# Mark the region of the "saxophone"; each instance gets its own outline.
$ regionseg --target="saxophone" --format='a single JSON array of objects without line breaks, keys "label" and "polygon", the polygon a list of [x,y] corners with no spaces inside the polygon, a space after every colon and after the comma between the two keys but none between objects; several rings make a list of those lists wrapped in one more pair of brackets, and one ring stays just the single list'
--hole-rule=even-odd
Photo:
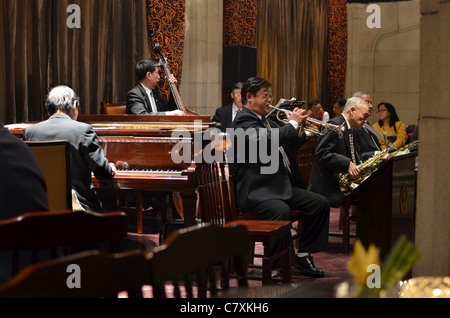
[{"label": "saxophone", "polygon": [[[339,173],[339,186],[341,191],[345,193],[351,192],[355,189],[368,177],[375,171],[378,169],[383,161],[382,158],[389,151],[388,147],[386,149],[376,154],[370,158],[359,165],[357,167],[360,172],[358,176],[353,179],[348,173]],[[391,153],[392,158],[399,153],[406,151],[410,151],[417,148],[418,144],[418,140],[408,144],[401,148]]]}]

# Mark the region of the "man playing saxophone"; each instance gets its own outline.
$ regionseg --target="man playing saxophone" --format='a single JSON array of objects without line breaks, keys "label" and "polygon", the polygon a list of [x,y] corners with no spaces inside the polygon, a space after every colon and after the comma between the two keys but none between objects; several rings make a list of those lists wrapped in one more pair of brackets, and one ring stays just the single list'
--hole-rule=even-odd
[{"label": "man playing saxophone", "polygon": [[340,190],[339,183],[339,173],[348,173],[351,178],[357,177],[360,173],[358,166],[362,161],[361,156],[356,145],[353,134],[353,129],[361,128],[369,115],[369,111],[367,103],[362,99],[358,97],[352,97],[347,101],[342,114],[330,120],[329,122],[340,127],[344,122],[343,129],[343,135],[340,139],[335,130],[330,130],[324,135],[319,137],[317,141],[316,152],[316,157],[312,169],[308,185],[308,190],[322,195],[328,198],[331,207],[337,208],[341,205],[345,198],[345,194]]}]

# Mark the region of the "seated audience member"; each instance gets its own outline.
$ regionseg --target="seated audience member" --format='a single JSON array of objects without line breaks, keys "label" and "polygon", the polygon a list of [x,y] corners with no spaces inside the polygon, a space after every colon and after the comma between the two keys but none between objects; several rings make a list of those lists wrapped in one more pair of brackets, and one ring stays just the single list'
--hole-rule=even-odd
[{"label": "seated audience member", "polygon": [[406,127],[404,123],[400,121],[395,109],[393,105],[389,103],[383,102],[378,104],[378,121],[372,126],[383,135],[386,131],[386,140],[379,138],[379,142],[383,150],[387,148],[386,141],[391,142],[394,146],[389,150],[399,149],[405,145],[407,140]]},{"label": "seated audience member", "polygon": [[221,123],[220,128],[222,132],[226,132],[226,128],[229,128],[237,113],[241,111],[242,107],[241,96],[241,90],[243,83],[239,82],[234,85],[231,94],[230,94],[233,101],[232,103],[217,109],[212,119],[213,122]]},{"label": "seated audience member", "polygon": [[70,153],[72,188],[76,194],[78,201],[85,210],[96,212],[104,212],[102,204],[92,183],[91,173],[93,172],[99,180],[112,178],[116,170],[115,165],[107,161],[103,150],[99,145],[97,135],[92,127],[88,124],[77,121],[79,102],[79,98],[71,88],[66,86],[58,86],[50,90],[45,103],[46,110],[50,116],[47,120],[25,128],[23,140],[36,141],[59,140],[69,140],[71,147]]},{"label": "seated audience member", "polygon": [[46,183],[38,162],[30,148],[21,140],[12,134],[0,123],[0,189],[0,220],[11,218],[27,212],[48,211],[48,203]]},{"label": "seated audience member", "polygon": [[345,128],[343,137],[339,138],[337,133],[331,129],[324,135],[318,137],[316,149],[316,157],[312,169],[308,184],[308,190],[322,195],[328,199],[331,207],[335,208],[340,207],[345,198],[344,193],[340,190],[338,173],[349,173],[351,177],[356,177],[359,173],[357,165],[362,162],[361,157],[355,145],[355,141],[353,135],[353,130],[362,127],[366,120],[369,114],[368,105],[363,99],[356,97],[348,99],[342,114],[330,120],[330,123],[340,126],[344,123]]},{"label": "seated audience member", "polygon": [[318,100],[313,100],[308,103],[307,114],[308,116],[327,123],[330,118],[329,113],[323,110],[322,106]]},{"label": "seated audience member", "polygon": [[[314,277],[324,277],[324,272],[316,268],[313,262],[311,253],[326,250],[328,245],[329,207],[326,198],[298,187],[293,187],[289,179],[290,167],[284,148],[296,149],[301,144],[303,132],[299,132],[299,126],[305,123],[306,115],[304,110],[297,108],[288,117],[289,123],[281,127],[266,118],[272,109],[268,107],[271,102],[271,84],[264,79],[252,77],[245,82],[242,88],[242,96],[243,110],[236,117],[232,124],[235,129],[234,147],[235,159],[233,165],[236,187],[236,198],[239,209],[253,215],[256,219],[269,220],[291,220],[292,209],[300,209],[302,213],[302,232],[297,255],[292,244],[292,265],[303,274]],[[255,155],[249,153],[251,145],[258,143],[261,148],[264,143],[269,150],[274,142],[282,148],[274,147],[276,153],[271,153],[269,162],[257,155],[254,161],[248,157]],[[235,142],[241,138],[245,138],[243,146]],[[278,251],[279,247],[273,246],[273,251]],[[274,264],[275,270],[278,264]]]},{"label": "seated audience member", "polygon": [[[24,213],[40,212],[49,210],[46,183],[38,162],[28,145],[5,129],[2,123],[0,123],[0,211],[0,220],[3,220],[16,217]],[[0,251],[0,285],[11,278],[12,270],[12,252],[8,251]],[[19,254],[20,259],[19,265],[29,264],[31,257],[30,253],[24,252]]]},{"label": "seated audience member", "polygon": [[[136,63],[135,72],[139,82],[139,83],[127,93],[127,99],[126,114],[144,115],[184,115],[184,112],[178,109],[172,94],[170,96],[169,101],[164,100],[157,88],[157,85],[160,79],[160,69],[155,61],[148,59],[144,59]],[[169,79],[170,83],[176,83],[176,79],[172,73]]]},{"label": "seated audience member", "polygon": [[344,98],[337,98],[333,103],[333,117],[336,117],[340,115],[343,111],[344,107],[346,103],[346,99]]}]

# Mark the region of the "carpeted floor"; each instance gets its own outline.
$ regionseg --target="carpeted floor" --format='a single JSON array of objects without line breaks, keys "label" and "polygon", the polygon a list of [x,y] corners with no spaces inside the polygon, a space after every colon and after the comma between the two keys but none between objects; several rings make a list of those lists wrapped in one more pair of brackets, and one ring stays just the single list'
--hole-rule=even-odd
[{"label": "carpeted floor", "polygon": [[[343,281],[351,279],[351,275],[348,272],[346,267],[350,254],[344,254],[340,245],[342,239],[339,237],[329,236],[329,247],[328,251],[312,254],[317,268],[325,271],[325,278],[312,278],[299,275],[294,272],[293,274],[291,287],[287,289],[281,290],[281,287],[277,287],[282,297],[299,297],[304,298],[329,297],[333,297],[333,290],[335,285]],[[128,236],[130,239],[138,241],[143,244],[149,249],[156,247],[159,243],[159,235],[163,222],[161,216],[151,212],[147,212],[144,216],[144,234],[136,234],[135,225],[135,221],[130,215],[130,231]],[[339,209],[331,209],[330,218],[330,233],[339,233]],[[262,287],[261,281],[257,280],[249,280],[250,287]],[[351,225],[351,233],[355,234],[355,226]],[[257,251],[262,248],[259,244],[256,247]],[[352,238],[351,243],[354,243]],[[264,297],[260,295],[257,297]]]}]

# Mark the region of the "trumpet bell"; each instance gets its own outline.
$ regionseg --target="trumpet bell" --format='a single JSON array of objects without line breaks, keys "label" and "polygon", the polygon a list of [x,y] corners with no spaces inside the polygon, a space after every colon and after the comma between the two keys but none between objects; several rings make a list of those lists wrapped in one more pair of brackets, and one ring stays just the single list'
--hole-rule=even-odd
[{"label": "trumpet bell", "polygon": [[[330,130],[334,131],[338,134],[338,138],[341,139],[343,135],[344,127],[344,123],[340,126],[325,122],[311,117],[307,117],[306,120],[311,126],[304,125],[303,130],[308,131],[315,135],[324,135]],[[288,123],[287,115],[292,113],[292,111],[276,107],[276,106],[269,105],[270,108],[277,111],[276,118],[281,122]]]}]

